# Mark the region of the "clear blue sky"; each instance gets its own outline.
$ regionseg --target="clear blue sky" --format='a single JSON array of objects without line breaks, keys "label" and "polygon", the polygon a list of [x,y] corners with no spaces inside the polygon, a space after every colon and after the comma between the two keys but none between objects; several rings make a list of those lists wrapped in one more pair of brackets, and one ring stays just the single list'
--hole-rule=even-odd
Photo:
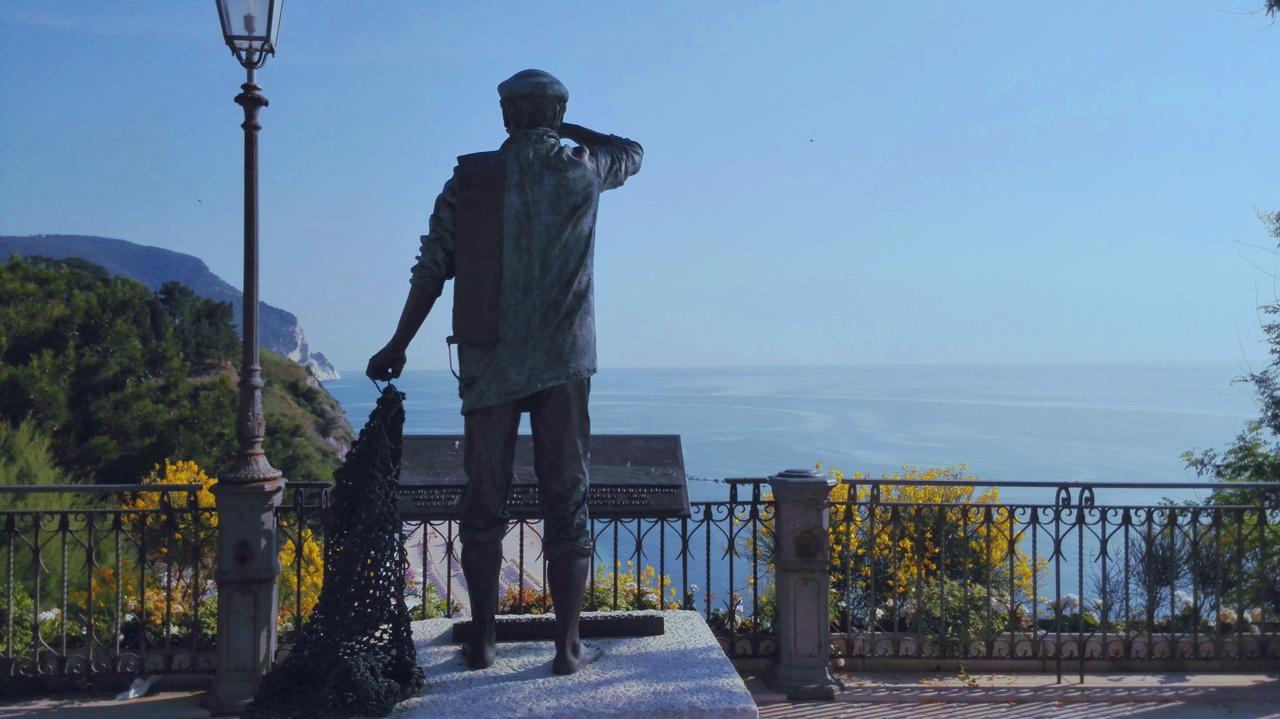
[{"label": "clear blue sky", "polygon": [[[290,0],[285,11],[278,53],[259,75],[271,105],[262,114],[262,285],[264,298],[299,315],[312,343],[344,369],[361,367],[392,331],[433,200],[459,154],[493,148],[503,139],[495,85],[516,70],[534,66],[556,73],[571,90],[568,119],[643,142],[647,154],[641,174],[602,201],[596,248],[597,317],[601,366],[990,361],[1256,361],[1264,357],[1255,305],[1273,297],[1273,256],[1241,243],[1269,244],[1253,211],[1280,208],[1280,29],[1252,10],[1261,0],[1033,3],[727,1],[686,3],[346,2]],[[103,3],[9,0],[0,5],[0,233],[93,233],[193,253],[234,285],[240,278],[241,112],[232,102],[243,75],[221,41],[212,1]],[[410,368],[444,367],[448,292],[410,350]]]}]

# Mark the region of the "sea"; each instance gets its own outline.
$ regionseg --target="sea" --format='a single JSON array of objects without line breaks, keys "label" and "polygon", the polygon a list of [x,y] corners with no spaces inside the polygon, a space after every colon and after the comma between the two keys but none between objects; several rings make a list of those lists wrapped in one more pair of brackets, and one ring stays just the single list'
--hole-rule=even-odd
[{"label": "sea", "polygon": [[[1102,363],[1094,364],[925,364],[714,368],[604,368],[592,380],[590,408],[593,433],[679,434],[692,501],[725,499],[725,486],[712,480],[734,477],[763,477],[787,468],[823,466],[876,476],[913,467],[965,465],[968,473],[990,481],[1193,483],[1201,480],[1185,467],[1183,452],[1224,447],[1258,411],[1249,385],[1235,381],[1244,371],[1236,364],[1148,363]],[[461,434],[463,425],[455,379],[448,371],[408,371],[395,383],[406,396],[406,434]],[[378,391],[358,369],[324,385],[338,399],[356,430],[365,423]],[[1109,490],[1098,495],[1097,502],[1197,498],[1205,491],[1163,489],[1156,491]],[[1001,489],[1002,501],[1052,503],[1048,490],[1035,488]]]},{"label": "sea", "polygon": [[[763,477],[787,468],[822,466],[877,477],[911,467],[963,466],[981,482],[1124,482],[1184,485],[1204,481],[1186,468],[1182,453],[1226,446],[1257,412],[1250,386],[1234,381],[1243,371],[1233,364],[1158,364],[943,364],[725,368],[622,368],[601,370],[592,380],[590,408],[593,433],[680,434],[691,502],[729,499],[724,478]],[[724,539],[704,526],[689,547],[687,577],[679,556],[678,537],[669,537],[665,551],[656,552],[652,535],[644,548],[613,530],[596,537],[597,561],[606,566],[633,558],[637,567],[658,566],[707,613],[734,593],[748,597],[749,558],[728,558]],[[406,396],[406,434],[461,434],[463,425],[455,379],[446,371],[407,371],[395,384]],[[451,581],[453,599],[465,610],[465,581],[456,562],[446,561],[447,538],[439,531],[422,527],[406,538],[415,583],[434,585],[442,597]],[[379,389],[358,370],[325,384],[358,430],[373,409]],[[539,557],[540,543],[531,536],[508,534],[503,581],[510,586],[540,587],[539,562],[521,563],[516,557]],[[1096,504],[1146,504],[1204,499],[1209,490],[1175,487],[1097,490]],[[1081,549],[1066,552],[1042,575],[1046,585],[1060,571],[1073,582],[1076,564],[1096,565],[1097,541],[1090,536]],[[1001,487],[998,498],[1007,503],[1053,504],[1054,487]],[[1073,584],[1067,591],[1088,591]],[[520,431],[529,432],[527,416]]]}]

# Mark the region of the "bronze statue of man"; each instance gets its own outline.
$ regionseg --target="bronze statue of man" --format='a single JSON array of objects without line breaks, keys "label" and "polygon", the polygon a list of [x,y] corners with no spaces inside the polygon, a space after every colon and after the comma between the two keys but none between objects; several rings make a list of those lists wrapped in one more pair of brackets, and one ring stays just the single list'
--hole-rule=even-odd
[{"label": "bronze statue of man", "polygon": [[[495,659],[495,619],[506,517],[503,510],[513,474],[514,445],[522,412],[530,413],[537,482],[542,503],[547,579],[555,610],[556,639],[553,672],[570,675],[587,662],[578,635],[578,617],[594,557],[587,510],[590,429],[588,405],[590,378],[596,371],[593,295],[593,245],[599,193],[619,187],[640,168],[643,151],[636,142],[562,121],[569,95],[563,83],[544,71],[523,70],[497,86],[508,139],[497,150],[460,156],[453,174],[438,197],[412,275],[410,290],[393,338],[368,361],[367,376],[381,381],[400,376],[407,348],[448,279],[454,279],[453,335],[447,341],[457,345],[459,391],[464,419],[464,465],[468,480],[461,502],[462,567],[467,583],[475,632],[464,650],[471,668],[487,668]],[[563,137],[577,146],[561,145]]]}]

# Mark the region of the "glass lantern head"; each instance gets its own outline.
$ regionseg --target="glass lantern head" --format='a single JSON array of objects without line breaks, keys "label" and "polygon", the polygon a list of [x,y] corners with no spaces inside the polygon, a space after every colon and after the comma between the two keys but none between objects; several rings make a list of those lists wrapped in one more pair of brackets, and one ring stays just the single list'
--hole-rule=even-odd
[{"label": "glass lantern head", "polygon": [[283,0],[215,0],[225,41],[240,63],[247,68],[261,67],[267,57],[275,53],[282,10]]}]

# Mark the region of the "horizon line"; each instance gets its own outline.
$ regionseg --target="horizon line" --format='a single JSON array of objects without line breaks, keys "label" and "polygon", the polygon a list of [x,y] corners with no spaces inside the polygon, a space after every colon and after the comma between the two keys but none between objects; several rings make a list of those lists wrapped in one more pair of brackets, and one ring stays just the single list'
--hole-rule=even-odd
[{"label": "horizon line", "polygon": [[[955,367],[1047,366],[1184,366],[1189,365],[1222,366],[1236,363],[1224,360],[1198,359],[1180,360],[1158,359],[1140,360],[1014,360],[958,361],[910,360],[898,361],[776,364],[676,365],[614,365],[598,368],[598,372],[617,370],[650,370],[669,369],[676,370],[793,369],[916,366]],[[406,368],[403,372],[431,372],[450,373],[448,368]],[[363,376],[363,369],[347,369],[337,368],[343,375]]]}]

